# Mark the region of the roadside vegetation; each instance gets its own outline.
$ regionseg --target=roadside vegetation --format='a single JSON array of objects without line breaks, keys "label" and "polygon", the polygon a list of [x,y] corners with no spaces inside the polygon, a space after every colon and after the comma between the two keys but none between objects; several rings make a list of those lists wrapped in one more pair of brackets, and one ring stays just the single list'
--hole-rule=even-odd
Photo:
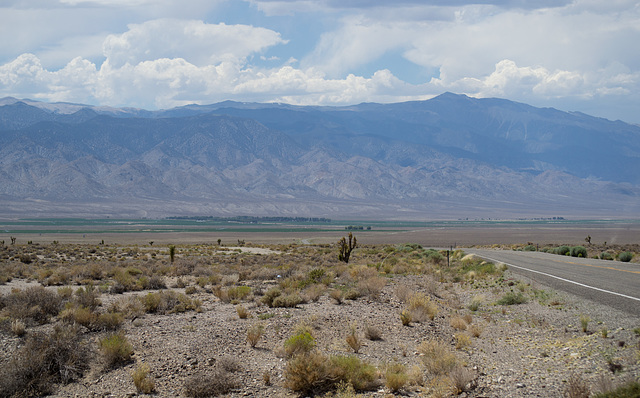
[{"label": "roadside vegetation", "polygon": [[[524,304],[546,306],[563,312],[563,302],[552,294],[530,284],[506,278],[505,267],[456,250],[450,253],[421,247],[417,244],[361,246],[351,234],[336,245],[272,245],[259,255],[243,251],[250,243],[235,248],[218,245],[158,245],[132,246],[53,244],[0,245],[0,285],[18,282],[32,282],[28,287],[11,289],[0,296],[0,339],[6,348],[0,358],[0,397],[44,396],[85,378],[97,379],[126,368],[132,391],[147,394],[160,391],[154,373],[171,370],[155,368],[145,361],[146,340],[138,338],[138,328],[152,320],[220,311],[223,322],[241,323],[244,332],[235,339],[246,345],[247,355],[260,356],[283,366],[260,367],[221,356],[210,359],[206,367],[192,360],[174,373],[181,394],[191,397],[215,396],[242,389],[247,380],[261,380],[262,388],[282,388],[306,396],[355,396],[382,389],[393,395],[415,390],[431,396],[453,396],[479,388],[481,375],[471,357],[478,338],[496,338],[485,331],[501,316]],[[627,252],[636,260],[637,247],[544,247],[539,249],[564,255],[599,256],[605,252],[623,262]],[[304,311],[322,305],[345,314],[327,329],[339,328],[337,337],[328,338],[317,319]],[[390,324],[369,322],[350,312],[357,303],[393,309]],[[607,333],[599,332],[614,350],[602,365],[629,367],[624,349],[607,340]],[[544,322],[533,318],[514,321],[511,325],[541,326]],[[581,318],[583,334],[589,331],[590,318]],[[513,250],[539,250],[530,243]],[[393,342],[391,351],[374,349]]]}]

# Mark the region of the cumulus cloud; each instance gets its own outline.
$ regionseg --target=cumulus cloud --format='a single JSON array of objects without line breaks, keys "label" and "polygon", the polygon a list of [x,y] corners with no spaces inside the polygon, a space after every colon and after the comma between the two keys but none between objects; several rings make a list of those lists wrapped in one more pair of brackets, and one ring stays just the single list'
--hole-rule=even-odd
[{"label": "cumulus cloud", "polygon": [[[480,97],[498,96],[540,105],[563,104],[566,110],[577,100],[622,103],[622,98],[637,98],[640,91],[640,53],[630,50],[640,39],[640,7],[631,0],[615,0],[609,9],[596,0],[561,2],[510,0],[464,1],[364,1],[248,0],[258,9],[277,14],[315,12],[322,21],[312,27],[315,37],[297,38],[294,25],[280,33],[272,21],[270,29],[248,25],[208,23],[192,17],[181,19],[180,1],[164,0],[157,2],[162,18],[148,19],[148,0],[123,3],[119,0],[65,0],[64,6],[77,13],[106,12],[110,19],[124,6],[140,19],[107,31],[106,24],[90,30],[90,17],[81,29],[90,32],[76,37],[72,26],[64,33],[63,21],[47,29],[63,31],[47,46],[39,44],[37,36],[19,35],[22,44],[2,42],[0,64],[0,95],[151,108],[163,108],[192,103],[208,103],[230,99],[245,101],[275,101],[299,104],[349,104],[368,101],[389,102],[429,98],[447,90]],[[27,15],[35,15],[38,23],[45,21],[46,11],[28,14],[27,9],[18,7],[0,15],[0,22],[26,21]],[[418,79],[405,79],[422,84],[410,84],[398,78],[406,66],[424,71]],[[211,1],[193,0],[195,5],[211,11]],[[8,33],[12,28],[0,23],[0,32]],[[12,54],[24,47],[38,49]],[[302,20],[311,21],[307,14]]]},{"label": "cumulus cloud", "polygon": [[219,63],[223,61],[242,61],[251,54],[259,52],[274,45],[286,43],[276,31],[244,25],[207,24],[202,21],[192,20],[188,21],[168,19],[160,19],[138,24],[132,24],[126,33],[118,35],[111,35],[106,38],[103,47],[104,55],[112,67],[119,68],[126,64],[135,65],[141,62],[150,61],[162,58],[183,58],[194,64],[199,66]]}]

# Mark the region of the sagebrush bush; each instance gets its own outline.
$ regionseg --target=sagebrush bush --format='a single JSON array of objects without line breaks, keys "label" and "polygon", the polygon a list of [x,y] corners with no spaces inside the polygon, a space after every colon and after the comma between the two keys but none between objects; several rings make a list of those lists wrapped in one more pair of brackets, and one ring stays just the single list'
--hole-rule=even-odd
[{"label": "sagebrush bush", "polygon": [[573,246],[570,251],[570,255],[573,257],[578,257],[587,258],[588,256],[586,248],[582,246]]},{"label": "sagebrush bush", "polygon": [[107,368],[112,368],[120,366],[130,362],[133,354],[133,348],[126,337],[123,333],[114,333],[102,338],[99,343],[99,348]]},{"label": "sagebrush bush", "polygon": [[225,394],[238,386],[238,383],[231,373],[219,368],[214,368],[211,372],[205,373],[199,373],[187,378],[184,385],[185,391],[185,396],[193,398],[203,398]]},{"label": "sagebrush bush", "polygon": [[600,259],[604,260],[608,260],[610,261],[614,259],[613,255],[611,253],[604,251],[599,255]]},{"label": "sagebrush bush", "polygon": [[571,248],[568,246],[562,245],[564,246],[560,246],[554,249],[554,253],[560,255],[565,255],[570,254]]},{"label": "sagebrush bush", "polygon": [[311,352],[303,352],[294,356],[287,362],[284,374],[284,386],[305,396],[312,396],[329,391],[334,387],[336,381],[332,379],[332,376],[329,371],[328,358],[316,350]]},{"label": "sagebrush bush", "polygon": [[350,383],[356,391],[367,391],[376,388],[378,384],[377,369],[372,365],[363,361],[357,357],[353,356],[347,356],[338,355],[329,357],[329,372],[334,380]]},{"label": "sagebrush bush", "polygon": [[299,293],[295,292],[293,293],[280,295],[274,299],[272,303],[272,307],[293,308],[300,304],[304,302],[302,298]]},{"label": "sagebrush bush", "polygon": [[622,253],[618,254],[618,260],[622,262],[629,262],[632,260],[633,256],[633,254],[625,251],[626,252],[620,252]]},{"label": "sagebrush bush", "polygon": [[36,332],[30,333],[26,340],[25,345],[15,353],[9,363],[1,368],[0,381],[0,395],[8,397],[27,397],[48,395],[52,393],[56,383],[66,384],[82,377],[83,373],[88,369],[89,361],[89,351],[83,342],[77,327],[69,326],[56,326],[52,332],[47,334]]},{"label": "sagebrush bush", "polygon": [[62,305],[62,299],[57,293],[40,286],[30,287],[24,290],[14,290],[9,295],[0,297],[0,308],[2,308],[0,315],[6,316],[15,319],[19,319],[26,322],[30,321],[42,324],[49,322],[50,318],[58,314]]},{"label": "sagebrush bush", "polygon": [[527,298],[520,292],[516,293],[512,292],[507,292],[501,299],[497,301],[497,304],[502,305],[514,305],[523,304],[527,302]]}]

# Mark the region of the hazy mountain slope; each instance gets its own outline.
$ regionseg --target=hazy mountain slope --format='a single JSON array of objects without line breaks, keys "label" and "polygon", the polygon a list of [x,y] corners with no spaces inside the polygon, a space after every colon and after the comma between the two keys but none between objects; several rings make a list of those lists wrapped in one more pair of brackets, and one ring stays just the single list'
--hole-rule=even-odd
[{"label": "hazy mountain slope", "polygon": [[566,215],[625,216],[640,213],[640,127],[495,99],[479,100],[452,94],[445,94],[428,101],[393,104],[364,104],[347,107],[301,107],[273,104],[248,104],[228,102],[206,106],[191,106],[156,112],[62,104],[34,105],[11,99],[0,100],[0,201],[4,202],[4,213],[66,211],[153,215],[188,214],[279,214],[312,216],[429,217]]}]

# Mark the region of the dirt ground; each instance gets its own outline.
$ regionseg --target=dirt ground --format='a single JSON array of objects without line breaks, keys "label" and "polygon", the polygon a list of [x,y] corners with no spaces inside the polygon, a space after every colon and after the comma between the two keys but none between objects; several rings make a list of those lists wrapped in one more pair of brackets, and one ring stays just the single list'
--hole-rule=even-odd
[{"label": "dirt ground", "polygon": [[[529,242],[542,245],[552,243],[573,245],[584,244],[587,236],[591,236],[591,242],[595,244],[640,244],[640,222],[636,220],[625,223],[609,223],[605,222],[594,224],[549,224],[543,225],[503,224],[492,226],[462,226],[446,228],[420,228],[411,230],[395,228],[382,231],[356,231],[358,240],[363,244],[383,244],[418,243],[426,247],[466,247],[476,245],[509,244],[525,244]],[[218,231],[214,233],[205,232],[155,233],[101,233],[71,234],[56,233],[38,234],[17,234],[18,240],[23,243],[29,241],[45,244],[50,243],[54,240],[66,243],[83,243],[92,244],[104,241],[108,244],[124,245],[131,244],[145,245],[152,240],[158,244],[213,244],[220,238],[225,245],[235,244],[239,239],[254,244],[284,244],[293,243],[316,244],[335,243],[349,231],[306,232],[303,228],[295,232],[244,232]],[[9,236],[4,237],[0,237],[9,242]]]}]

